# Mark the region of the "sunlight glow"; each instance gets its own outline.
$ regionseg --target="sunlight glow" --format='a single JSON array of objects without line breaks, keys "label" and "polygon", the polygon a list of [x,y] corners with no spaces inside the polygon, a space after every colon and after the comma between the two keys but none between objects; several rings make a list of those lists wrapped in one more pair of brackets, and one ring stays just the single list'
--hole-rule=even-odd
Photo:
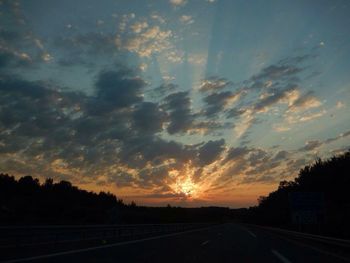
[{"label": "sunlight glow", "polygon": [[188,177],[184,179],[185,180],[181,179],[177,180],[175,185],[174,188],[175,192],[179,194],[184,194],[188,197],[192,197],[196,195],[198,192],[198,186],[194,183],[190,177]]}]

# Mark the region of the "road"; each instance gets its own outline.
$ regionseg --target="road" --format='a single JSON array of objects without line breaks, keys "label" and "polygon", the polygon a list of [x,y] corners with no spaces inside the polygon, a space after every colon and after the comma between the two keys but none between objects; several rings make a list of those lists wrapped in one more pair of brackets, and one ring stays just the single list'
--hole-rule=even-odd
[{"label": "road", "polygon": [[296,262],[329,262],[333,263],[342,262],[350,262],[335,255],[318,248],[314,248],[308,245],[303,244],[298,241],[293,241],[260,228],[244,226],[231,223],[218,225],[203,229],[168,235],[163,237],[151,238],[141,241],[132,241],[126,242],[116,245],[108,244],[104,247],[88,250],[77,251],[73,253],[57,255],[53,257],[37,258],[26,262],[62,262],[66,263],[71,262],[114,262],[147,262],[151,263],[160,262],[244,262],[277,262],[281,263]]}]

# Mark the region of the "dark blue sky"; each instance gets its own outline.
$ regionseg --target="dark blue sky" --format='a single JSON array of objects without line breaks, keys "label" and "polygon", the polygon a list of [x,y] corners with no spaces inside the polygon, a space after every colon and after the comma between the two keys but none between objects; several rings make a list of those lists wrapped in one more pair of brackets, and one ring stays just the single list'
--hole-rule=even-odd
[{"label": "dark blue sky", "polygon": [[111,191],[121,197],[144,204],[216,205],[243,206],[256,203],[257,197],[274,189],[280,180],[291,179],[297,175],[299,169],[319,157],[327,157],[341,152],[350,147],[350,115],[349,109],[350,87],[350,4],[347,0],[331,1],[228,1],[220,0],[120,1],[116,0],[46,1],[0,1],[0,170],[19,176],[29,174],[42,178],[51,177],[57,180],[69,180],[86,189]]}]

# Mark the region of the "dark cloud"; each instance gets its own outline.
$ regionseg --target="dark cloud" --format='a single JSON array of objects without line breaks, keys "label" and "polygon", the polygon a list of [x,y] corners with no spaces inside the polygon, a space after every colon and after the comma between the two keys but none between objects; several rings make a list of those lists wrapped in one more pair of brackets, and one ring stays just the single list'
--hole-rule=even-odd
[{"label": "dark cloud", "polygon": [[[196,160],[199,155],[201,160],[210,161],[209,153],[202,149],[200,155],[197,146],[189,146],[173,141],[167,141],[155,135],[163,129],[163,124],[167,117],[166,113],[155,103],[149,102],[142,102],[139,92],[143,86],[142,82],[126,79],[113,72],[105,78],[105,75],[100,76],[97,88],[107,90],[99,91],[94,97],[79,93],[69,92],[51,88],[49,83],[24,81],[15,77],[1,77],[0,88],[0,128],[2,132],[0,136],[0,152],[17,154],[20,150],[24,159],[34,167],[41,167],[40,171],[45,171],[48,176],[52,175],[66,177],[64,170],[71,171],[78,168],[92,180],[102,174],[106,175],[104,171],[107,167],[119,164],[123,167],[138,169],[140,173],[138,179],[123,170],[107,173],[108,178],[114,178],[119,186],[134,185],[142,183],[144,187],[164,184],[163,180],[167,177],[167,170],[171,167],[179,169],[190,160]],[[98,105],[110,103],[113,110],[105,111],[98,115],[90,113],[91,101]],[[175,96],[169,98],[168,110],[176,111],[176,105],[182,100],[176,101],[180,97]],[[122,97],[127,101],[121,101],[113,87],[117,90],[121,89]],[[56,171],[52,164],[65,168],[60,172]],[[12,165],[4,159],[1,163],[7,167]],[[144,170],[148,163],[152,164],[152,169]],[[172,161],[162,168],[163,162]],[[218,154],[218,149],[214,149],[213,155]],[[9,172],[17,169],[13,166]],[[107,182],[99,181],[102,185]],[[131,87],[136,83],[136,88]],[[126,91],[127,86],[131,91]],[[40,161],[35,159],[40,157]]]},{"label": "dark cloud", "polygon": [[69,121],[68,112],[74,113],[75,101],[75,93],[60,93],[52,89],[46,88],[43,83],[35,82],[28,82],[17,78],[13,76],[3,76],[0,80],[0,99],[2,107],[0,113],[0,121],[7,129],[11,129],[13,133],[23,136],[41,136],[53,132],[56,128],[60,127]]},{"label": "dark cloud", "polygon": [[177,88],[178,90],[178,85],[176,85],[172,83],[164,83],[157,87],[149,91],[152,97],[157,98],[164,96],[170,93],[173,93]]},{"label": "dark cloud", "polygon": [[240,108],[233,108],[229,110],[226,113],[226,117],[229,118],[235,118],[240,116],[246,112],[246,109]]},{"label": "dark cloud", "polygon": [[232,160],[239,159],[244,157],[251,151],[246,147],[231,147],[228,151],[227,155],[224,162],[230,161]]},{"label": "dark cloud", "polygon": [[225,141],[226,140],[222,139],[221,140],[211,141],[208,142],[199,148],[198,154],[199,164],[202,165],[206,165],[210,164],[216,160],[221,154],[224,151],[225,147]]},{"label": "dark cloud", "polygon": [[49,55],[45,49],[42,40],[36,37],[31,27],[30,23],[27,23],[26,18],[22,12],[21,8],[21,4],[16,1],[2,1],[0,7],[0,62],[0,71],[11,73],[11,71],[19,69],[25,69],[25,70],[37,68],[44,60],[49,58]]},{"label": "dark cloud", "polygon": [[161,109],[160,109],[156,103],[148,102],[143,102],[143,103],[139,105],[133,113],[132,117],[134,122],[133,126],[141,133],[154,133],[162,131],[163,127],[163,123],[164,123],[167,117],[167,114]]},{"label": "dark cloud", "polygon": [[239,95],[233,93],[229,91],[224,91],[226,92],[218,92],[220,93],[214,92],[207,96],[203,99],[206,104],[206,109],[205,107],[204,114],[208,117],[212,117],[221,112],[222,112],[225,107],[229,101],[230,100],[234,99],[234,98]]},{"label": "dark cloud", "polygon": [[169,95],[165,98],[165,102],[163,106],[165,110],[169,111],[169,124],[167,128],[168,133],[171,134],[180,133],[184,133],[188,131],[192,127],[195,117],[192,113],[191,108],[191,101],[188,92],[178,92]]},{"label": "dark cloud", "polygon": [[249,160],[251,166],[254,167],[263,163],[269,160],[269,158],[268,154],[265,150],[261,149],[253,149],[255,150],[251,150],[248,160]]},{"label": "dark cloud", "polygon": [[131,71],[127,70],[121,70],[117,71],[104,71],[99,74],[96,84],[96,92],[97,98],[107,102],[111,103],[114,107],[119,108],[127,107],[138,102],[142,101],[141,91],[145,86],[145,82],[139,77],[133,76]]},{"label": "dark cloud", "polygon": [[266,66],[268,67],[263,68],[259,74],[253,76],[253,77],[250,79],[256,83],[264,83],[264,82],[269,80],[273,81],[280,80],[278,81],[284,80],[288,80],[297,81],[296,74],[301,73],[302,69],[292,64],[283,64],[281,60],[280,62],[274,65]]},{"label": "dark cloud", "polygon": [[136,136],[138,137],[129,138],[124,141],[122,146],[119,152],[119,156],[122,162],[128,164],[132,167],[138,168],[142,168],[149,162],[150,162],[156,165],[160,164],[169,159],[174,159],[181,165],[189,160],[193,160],[196,156],[196,152],[194,148],[182,144],[174,141],[167,141],[158,137],[154,136]]}]

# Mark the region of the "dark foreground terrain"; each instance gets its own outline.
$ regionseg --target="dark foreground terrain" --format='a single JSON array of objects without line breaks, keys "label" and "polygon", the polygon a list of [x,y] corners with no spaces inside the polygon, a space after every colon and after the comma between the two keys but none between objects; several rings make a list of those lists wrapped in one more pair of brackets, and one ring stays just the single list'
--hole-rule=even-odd
[{"label": "dark foreground terrain", "polygon": [[[266,262],[330,262],[334,263],[339,262],[349,262],[350,260],[346,247],[342,249],[328,245],[326,246],[301,238],[297,238],[275,232],[266,228],[228,223],[227,224],[217,225],[201,229],[192,230],[181,233],[174,233],[157,237],[151,237],[139,240],[129,241],[113,244],[108,244],[101,246],[92,248],[60,253],[53,255],[38,257],[25,260],[25,262]],[[22,261],[7,261],[10,262],[24,262]]]}]

